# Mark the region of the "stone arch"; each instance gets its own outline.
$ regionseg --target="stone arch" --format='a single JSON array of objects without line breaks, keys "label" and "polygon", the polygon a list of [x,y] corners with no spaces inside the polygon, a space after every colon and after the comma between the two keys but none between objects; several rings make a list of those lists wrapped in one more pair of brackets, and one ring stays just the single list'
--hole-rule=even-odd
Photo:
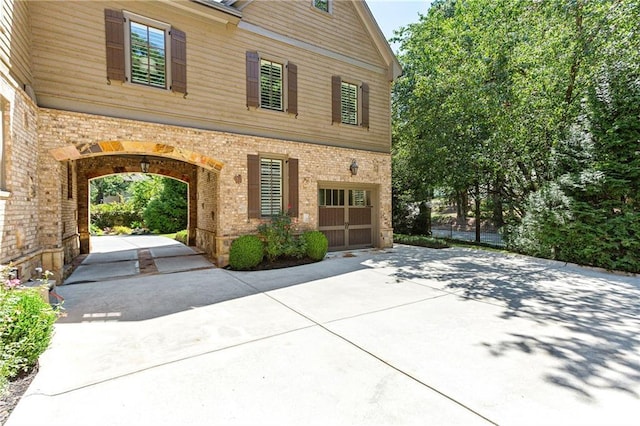
[{"label": "stone arch", "polygon": [[59,161],[75,160],[105,155],[125,155],[125,154],[154,156],[172,159],[192,164],[205,169],[219,172],[223,166],[222,162],[203,154],[171,145],[152,142],[138,141],[100,141],[76,145],[71,145],[50,150],[50,152],[55,159]]}]

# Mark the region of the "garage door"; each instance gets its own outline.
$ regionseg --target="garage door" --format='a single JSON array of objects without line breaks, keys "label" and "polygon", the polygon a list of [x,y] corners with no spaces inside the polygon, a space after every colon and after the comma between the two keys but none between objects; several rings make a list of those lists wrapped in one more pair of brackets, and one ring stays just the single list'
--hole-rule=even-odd
[{"label": "garage door", "polygon": [[319,188],[319,230],[327,236],[329,243],[329,250],[341,250],[371,247],[373,243],[372,208],[371,201],[371,190],[359,189]]}]

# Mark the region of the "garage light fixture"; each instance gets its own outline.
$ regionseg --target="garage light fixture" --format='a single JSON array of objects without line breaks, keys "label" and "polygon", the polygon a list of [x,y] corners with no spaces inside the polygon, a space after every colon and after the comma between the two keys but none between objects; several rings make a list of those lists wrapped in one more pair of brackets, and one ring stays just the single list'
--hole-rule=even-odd
[{"label": "garage light fixture", "polygon": [[150,164],[146,156],[144,156],[140,164],[142,173],[146,173],[145,174],[149,172],[149,168]]},{"label": "garage light fixture", "polygon": [[358,169],[359,167],[355,159],[353,159],[351,164],[349,168],[351,172],[352,176],[353,176],[357,175]]}]

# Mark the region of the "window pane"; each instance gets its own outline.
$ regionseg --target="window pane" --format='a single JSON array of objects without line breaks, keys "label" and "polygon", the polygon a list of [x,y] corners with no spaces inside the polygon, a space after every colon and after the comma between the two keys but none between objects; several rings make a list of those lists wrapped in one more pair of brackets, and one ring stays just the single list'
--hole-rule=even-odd
[{"label": "window pane", "polygon": [[282,111],[283,109],[282,89],[283,85],[283,66],[280,64],[265,60],[261,60],[260,75],[260,95],[261,99],[260,106],[264,108]]},{"label": "window pane", "polygon": [[367,206],[366,201],[366,193],[369,191],[361,190],[351,190],[350,199],[350,205],[353,206]]},{"label": "window pane", "polygon": [[135,22],[131,21],[130,25],[131,51],[131,82],[166,88],[165,31]]},{"label": "window pane", "polygon": [[314,3],[313,3],[316,8],[326,12],[329,12],[329,0],[314,0]]},{"label": "window pane", "polygon": [[357,125],[357,110],[358,106],[357,97],[358,90],[357,86],[349,83],[342,82],[341,89],[341,122],[347,124]]},{"label": "window pane", "polygon": [[325,206],[327,205],[326,202],[325,190],[323,189],[319,189],[319,201],[318,201],[320,206]]},{"label": "window pane", "polygon": [[283,188],[282,181],[282,160],[266,159],[260,159],[260,184],[261,206],[261,216],[271,216],[279,214],[283,210],[282,205]]}]

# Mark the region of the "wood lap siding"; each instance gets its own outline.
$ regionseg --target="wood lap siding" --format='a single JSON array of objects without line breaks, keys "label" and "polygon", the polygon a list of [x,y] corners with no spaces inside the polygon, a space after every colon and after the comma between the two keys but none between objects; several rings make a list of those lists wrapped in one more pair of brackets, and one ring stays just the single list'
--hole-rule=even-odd
[{"label": "wood lap siding", "polygon": [[106,49],[107,71],[107,80],[125,81],[125,63],[124,40],[124,16],[122,11],[105,9],[104,13],[105,17]]},{"label": "wood lap siding", "polygon": [[298,115],[298,104],[297,81],[297,66],[292,63],[288,63],[287,68],[288,72],[287,79],[287,94],[288,98],[287,113]]},{"label": "wood lap siding", "polygon": [[174,92],[187,94],[187,77],[186,54],[186,34],[182,31],[172,27],[170,35],[171,37],[171,90]]},{"label": "wood lap siding", "polygon": [[258,53],[248,51],[246,54],[246,97],[247,107],[259,107],[259,88],[260,62]]},{"label": "wood lap siding", "polygon": [[259,155],[248,155],[247,160],[248,174],[247,172],[248,195],[248,218],[260,218],[260,178]]}]

